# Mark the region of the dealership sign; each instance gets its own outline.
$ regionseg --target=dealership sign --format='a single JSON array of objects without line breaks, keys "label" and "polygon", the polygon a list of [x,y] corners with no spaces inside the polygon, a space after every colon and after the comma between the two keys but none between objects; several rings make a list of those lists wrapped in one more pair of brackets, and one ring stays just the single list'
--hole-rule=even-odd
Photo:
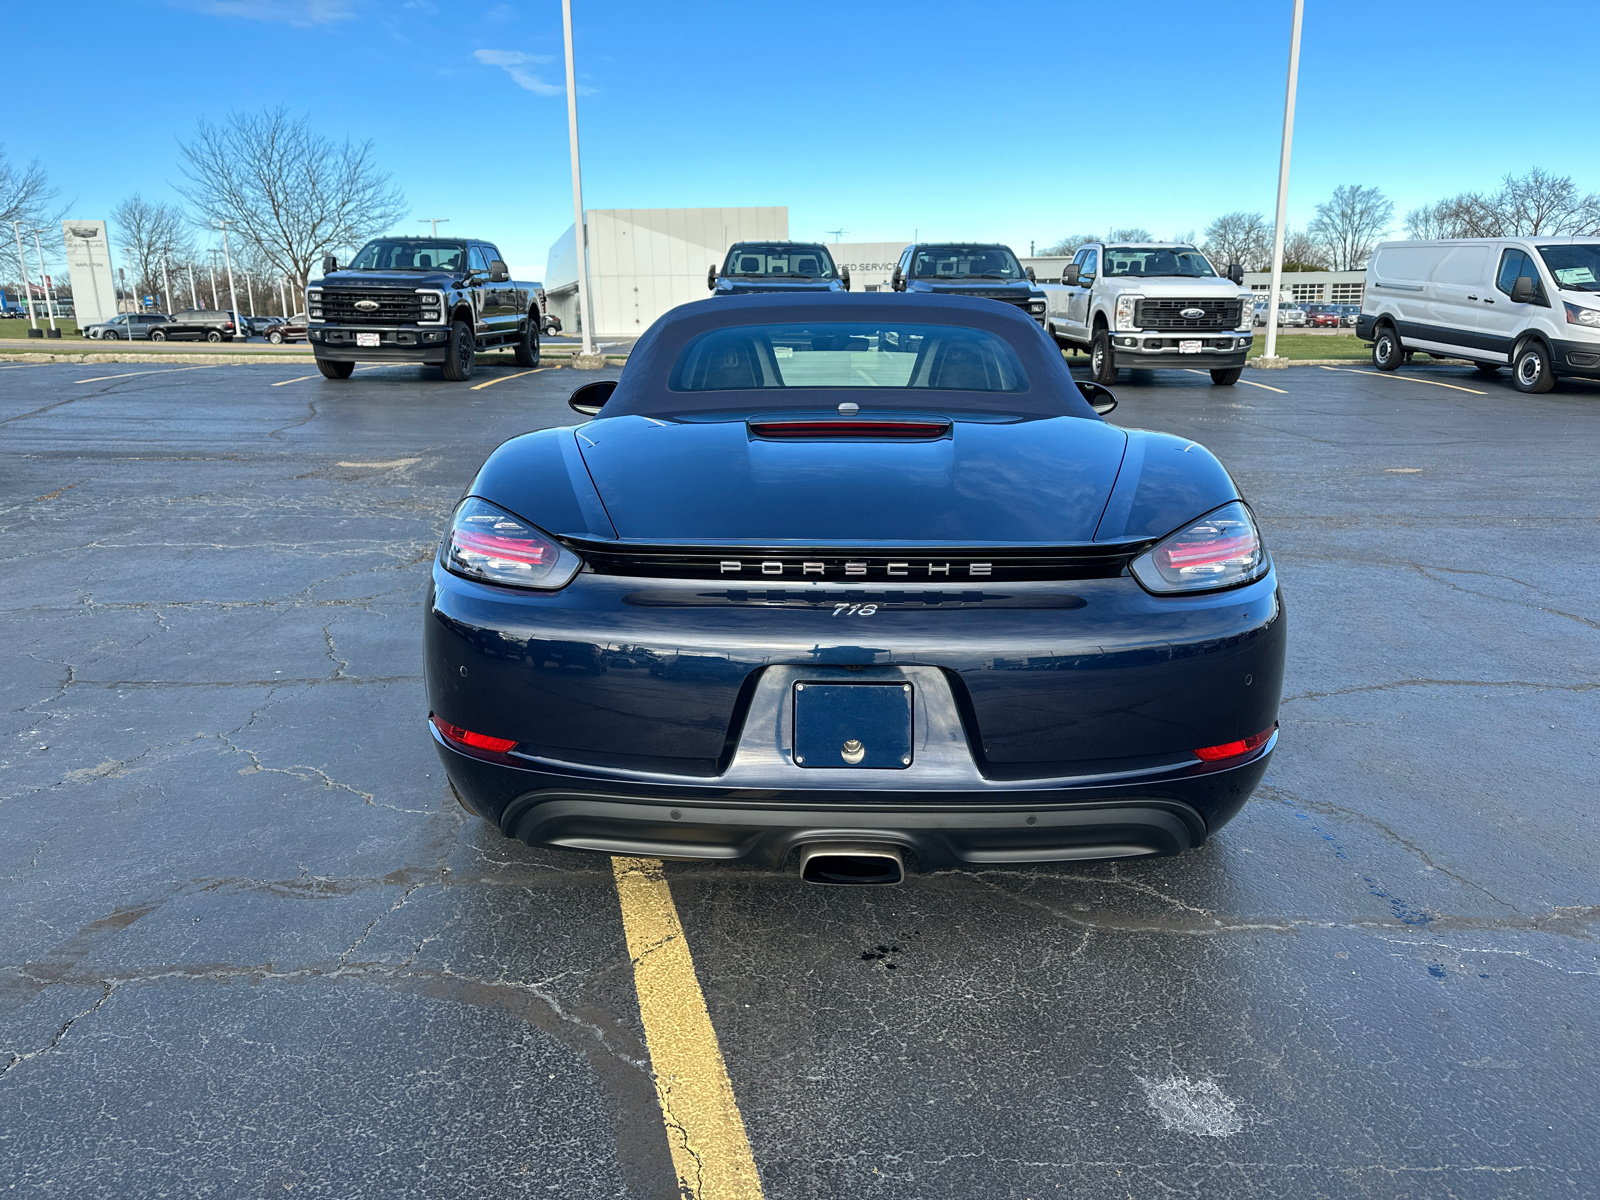
[{"label": "dealership sign", "polygon": [[108,320],[117,314],[116,294],[111,269],[110,251],[105,221],[68,220],[61,222],[77,320],[81,326]]}]

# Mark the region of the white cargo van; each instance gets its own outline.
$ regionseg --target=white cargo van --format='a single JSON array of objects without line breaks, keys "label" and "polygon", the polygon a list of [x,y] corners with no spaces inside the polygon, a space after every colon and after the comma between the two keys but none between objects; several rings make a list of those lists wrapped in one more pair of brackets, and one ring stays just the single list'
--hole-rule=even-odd
[{"label": "white cargo van", "polygon": [[1386,242],[1379,245],[1369,262],[1357,336],[1373,344],[1373,364],[1384,372],[1396,369],[1411,351],[1468,359],[1489,374],[1510,363],[1516,388],[1526,393],[1548,392],[1560,375],[1600,378],[1600,237],[1537,237]]}]

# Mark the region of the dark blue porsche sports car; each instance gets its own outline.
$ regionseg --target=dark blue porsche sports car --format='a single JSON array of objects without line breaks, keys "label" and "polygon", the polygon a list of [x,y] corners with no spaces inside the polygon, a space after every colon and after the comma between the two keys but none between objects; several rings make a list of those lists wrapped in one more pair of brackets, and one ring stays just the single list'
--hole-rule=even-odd
[{"label": "dark blue porsche sports car", "polygon": [[800,863],[804,879],[833,883],[896,883],[905,869],[1173,854],[1199,843],[1236,814],[1259,781],[1275,744],[1287,624],[1272,563],[1250,509],[1222,464],[1191,440],[1106,424],[1110,392],[1072,380],[1059,351],[1024,312],[980,298],[839,295],[743,297],[675,308],[640,338],[618,383],[587,383],[571,399],[586,423],[514,437],[491,454],[456,509],[433,570],[425,617],[431,732],[464,805],[526,843],[631,855]]}]

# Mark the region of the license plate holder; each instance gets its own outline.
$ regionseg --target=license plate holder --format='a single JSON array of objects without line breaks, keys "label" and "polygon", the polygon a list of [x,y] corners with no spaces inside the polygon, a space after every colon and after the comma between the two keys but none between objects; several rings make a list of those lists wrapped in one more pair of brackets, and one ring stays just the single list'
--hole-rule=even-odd
[{"label": "license plate holder", "polygon": [[1203,345],[1202,341],[1197,339],[1179,341],[1179,352],[1184,354],[1199,353],[1202,351]]},{"label": "license plate holder", "polygon": [[913,758],[913,689],[909,683],[835,683],[804,681],[796,683],[792,691],[795,763],[801,767],[870,770],[902,770],[910,765]]},{"label": "license plate holder", "polygon": [[357,332],[356,337],[356,344],[358,348],[378,348],[381,343],[381,334],[374,332]]}]

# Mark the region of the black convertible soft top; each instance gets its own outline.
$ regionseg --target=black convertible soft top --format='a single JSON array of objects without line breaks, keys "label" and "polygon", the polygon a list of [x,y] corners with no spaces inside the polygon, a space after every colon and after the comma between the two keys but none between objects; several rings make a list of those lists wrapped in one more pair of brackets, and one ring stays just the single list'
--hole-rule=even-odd
[{"label": "black convertible soft top", "polygon": [[[1011,305],[986,299],[928,294],[818,294],[810,295],[758,295],[697,301],[674,308],[656,321],[634,346],[620,381],[601,412],[602,417],[629,415],[658,416],[725,411],[787,411],[834,408],[846,400],[866,408],[950,412],[998,413],[1037,417],[1069,416],[1099,420],[1074,383],[1058,348],[1033,319]],[[686,347],[703,335],[744,327],[784,325],[834,325],[838,323],[960,328],[1001,341],[1015,356],[1024,377],[1005,388],[966,389],[954,371],[931,386],[816,387],[806,386],[742,386],[737,378],[717,386],[685,389],[673,375]]]}]

